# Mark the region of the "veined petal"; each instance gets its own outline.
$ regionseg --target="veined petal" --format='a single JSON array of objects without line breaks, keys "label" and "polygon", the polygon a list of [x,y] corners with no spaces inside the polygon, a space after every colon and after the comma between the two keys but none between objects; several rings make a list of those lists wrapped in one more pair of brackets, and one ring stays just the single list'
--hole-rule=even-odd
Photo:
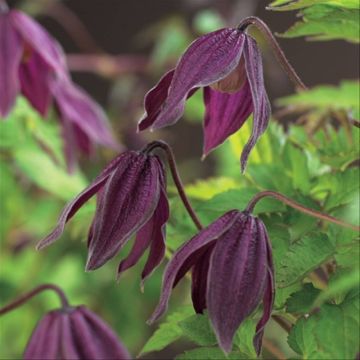
[{"label": "veined petal", "polygon": [[251,135],[241,154],[241,168],[243,172],[245,169],[248,157],[252,149],[261,135],[267,128],[269,121],[271,112],[271,108],[264,84],[262,61],[261,54],[255,40],[248,35],[246,35],[246,40],[244,46],[244,51],[245,65],[252,96],[253,108],[253,126]]},{"label": "veined petal", "polygon": [[68,79],[57,79],[52,82],[52,90],[58,110],[62,118],[74,124],[85,133],[93,140],[103,145],[118,148],[118,146],[111,133],[105,114],[98,104],[97,104],[80,88]]},{"label": "veined petal", "polygon": [[253,110],[252,100],[250,88],[248,81],[246,81],[241,89],[235,93],[225,93],[214,90],[209,87],[204,87],[204,100],[206,109],[205,113],[204,128],[204,145],[203,156],[205,156],[212,150],[222,143],[231,135],[240,129]]},{"label": "veined petal", "polygon": [[184,111],[185,102],[189,92],[195,88],[208,85],[217,81],[227,76],[238,64],[241,56],[245,37],[245,34],[236,29],[228,29],[223,29],[204,35],[196,40],[190,45],[181,58],[176,66],[172,81],[168,91],[168,96],[161,110],[152,127],[154,129],[174,124],[182,115]]},{"label": "veined petal", "polygon": [[255,310],[263,295],[266,277],[267,267],[266,263],[267,253],[266,244],[262,241],[258,241],[258,227],[257,220],[250,215],[240,214],[236,221],[226,233],[218,239],[210,260],[207,295],[207,304],[209,315],[211,321],[220,346],[225,352],[230,353],[232,346],[232,339],[241,322]]},{"label": "veined petal", "polygon": [[[225,232],[226,232],[235,220],[238,212],[234,210],[226,213],[200,232],[176,251],[165,269],[163,277],[161,297],[158,305],[148,322],[151,323],[156,320],[166,311],[171,292],[180,271],[184,269],[184,265],[191,256],[197,251],[206,246],[210,243],[216,240]],[[183,270],[184,275],[188,269],[190,269],[193,263],[189,263],[187,269]]]},{"label": "veined petal", "polygon": [[103,170],[101,174],[97,176],[93,182],[84,190],[70,202],[66,205],[61,214],[58,220],[57,226],[55,228],[51,233],[37,244],[37,249],[39,250],[49,245],[59,238],[63,232],[65,225],[75,214],[82,206],[87,200],[88,200],[102,188],[112,173],[119,164],[122,168],[126,167],[131,158],[128,154],[129,152],[121,154],[117,157]]},{"label": "veined petal", "polygon": [[161,170],[155,157],[139,153],[132,161],[126,172],[117,169],[109,179],[104,190],[103,207],[97,212],[97,216],[94,221],[93,236],[89,246],[88,261],[86,267],[87,270],[93,270],[99,267],[115,255],[134,233],[138,231],[150,218],[153,214],[158,203],[160,194],[160,186],[159,173]]},{"label": "veined petal", "polygon": [[15,102],[16,97],[19,91],[18,69],[20,64],[23,48],[22,40],[17,32],[14,28],[9,17],[9,13],[0,14],[0,72],[1,76],[0,81],[0,116],[5,117],[7,116]]},{"label": "veined petal", "polygon": [[[81,360],[81,355],[78,348],[73,335],[73,325],[71,321],[69,313],[64,312],[61,317],[61,343],[59,344],[61,349],[61,353],[59,355],[62,359]],[[68,311],[76,311],[75,309]]]},{"label": "veined petal", "polygon": [[55,39],[40,25],[30,17],[21,11],[13,10],[10,13],[12,23],[21,34],[26,41],[53,70],[59,75],[64,76],[68,73],[64,53],[61,47]]}]

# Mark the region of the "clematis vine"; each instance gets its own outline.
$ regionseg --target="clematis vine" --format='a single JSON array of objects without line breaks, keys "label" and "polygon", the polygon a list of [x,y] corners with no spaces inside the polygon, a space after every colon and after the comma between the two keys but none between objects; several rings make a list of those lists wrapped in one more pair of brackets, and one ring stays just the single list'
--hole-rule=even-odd
[{"label": "clematis vine", "polygon": [[[204,88],[204,97],[205,109],[203,158],[212,150],[225,141],[230,135],[239,130],[252,113],[253,115],[253,126],[252,133],[242,152],[241,159],[241,167],[244,172],[249,154],[259,138],[268,126],[271,110],[269,101],[264,84],[261,54],[256,41],[244,31],[250,23],[258,24],[260,22],[265,30],[271,34],[270,30],[258,18],[257,22],[244,22],[237,28],[225,28],[202,36],[194,41],[183,54],[175,68],[164,75],[156,86],[145,95],[145,113],[139,122],[138,127],[140,131],[149,128],[153,130],[176,123],[184,113],[186,99],[190,97],[200,88]],[[294,71],[279,49],[277,53],[290,73]],[[276,42],[272,36],[271,41]]]},{"label": "clematis vine", "polygon": [[66,297],[62,290],[57,286],[50,284],[45,284],[38,287],[1,309],[0,310],[0,316],[12,310],[25,303],[34,296],[46,290],[51,290],[56,292],[61,300],[61,308],[48,312],[39,322],[33,332],[26,346],[23,356],[24,360],[46,359],[51,360],[62,359],[66,360],[79,359],[113,359],[126,360],[132,358],[113,330],[99,317],[83,305],[74,307],[70,306]]},{"label": "clematis vine", "polygon": [[45,116],[53,103],[61,121],[63,131],[65,156],[70,170],[75,165],[75,154],[80,150],[86,154],[90,154],[93,142],[114,148],[119,148],[111,133],[105,114],[102,110],[85,92],[72,82],[63,51],[57,41],[41,26],[21,11],[8,9],[4,1],[0,8],[0,116],[6,118],[14,105],[17,95],[21,93],[41,115]]}]

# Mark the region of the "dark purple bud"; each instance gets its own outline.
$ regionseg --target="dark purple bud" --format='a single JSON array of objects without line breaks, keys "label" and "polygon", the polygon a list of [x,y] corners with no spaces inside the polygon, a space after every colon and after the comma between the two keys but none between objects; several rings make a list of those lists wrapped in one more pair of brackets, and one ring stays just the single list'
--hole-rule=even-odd
[{"label": "dark purple bud", "polygon": [[62,359],[66,360],[83,359],[131,359],[127,350],[119,340],[114,331],[95,314],[82,305],[77,307],[51,311],[40,320],[33,333],[27,345],[23,356],[25,360],[46,359],[50,360]]},{"label": "dark purple bud", "polygon": [[260,353],[262,336],[264,327],[270,317],[273,303],[274,290],[273,279],[273,270],[270,245],[265,228],[261,220],[246,212],[241,212],[234,210],[225,214],[195,236],[175,252],[164,273],[162,293],[159,304],[149,321],[154,321],[165,312],[172,288],[185,275],[188,270],[192,268],[192,294],[193,304],[197,313],[207,309],[212,324],[220,346],[227,353],[231,351],[233,337],[239,326],[258,306],[262,299],[264,304],[263,315],[257,326],[254,341],[255,350]]},{"label": "dark purple bud", "polygon": [[118,156],[87,188],[65,207],[60,217],[56,228],[44,239],[38,245],[39,250],[48,245],[61,236],[66,223],[79,209],[87,200],[97,193],[98,197],[95,215],[89,230],[88,241],[88,258],[86,270],[94,270],[116,255],[132,236],[137,233],[133,248],[128,256],[119,266],[119,273],[133,266],[143,254],[147,248],[150,248],[149,256],[142,275],[143,279],[149,275],[160,263],[164,256],[165,250],[165,224],[169,216],[169,211],[166,190],[165,171],[161,160],[156,156],[141,152],[129,151]]}]

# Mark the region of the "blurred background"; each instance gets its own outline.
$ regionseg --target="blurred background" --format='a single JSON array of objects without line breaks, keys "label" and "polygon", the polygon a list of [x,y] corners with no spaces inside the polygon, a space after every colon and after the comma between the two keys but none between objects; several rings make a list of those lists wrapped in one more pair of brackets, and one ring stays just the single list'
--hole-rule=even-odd
[{"label": "blurred background", "polygon": [[[233,139],[201,163],[203,106],[200,91],[188,103],[184,119],[174,126],[152,133],[136,133],[137,122],[143,112],[143,99],[145,94],[167,70],[173,67],[179,56],[193,39],[204,33],[226,26],[236,26],[245,16],[256,15],[265,21],[274,32],[283,32],[296,21],[294,12],[279,13],[266,10],[267,1],[245,0],[106,0],[73,0],[63,1],[47,0],[25,1],[8,1],[10,7],[19,8],[37,19],[64,47],[73,79],[105,108],[118,140],[130,149],[139,149],[149,140],[162,138],[173,146],[182,178],[186,184],[199,184],[199,180],[221,175],[214,188],[220,186],[223,192],[252,183],[255,188],[271,187],[270,180],[240,180],[238,157],[242,140]],[[21,98],[13,115],[17,123],[2,128],[1,177],[1,266],[0,289],[2,304],[42,282],[51,282],[63,287],[73,305],[84,303],[113,326],[133,355],[138,354],[157,326],[149,327],[145,322],[157,302],[161,280],[161,269],[157,270],[145,286],[145,292],[141,293],[139,285],[141,264],[125,273],[119,283],[115,283],[115,274],[120,255],[95,272],[85,274],[86,247],[85,242],[94,207],[93,201],[80,212],[57,243],[41,252],[34,251],[34,244],[52,228],[64,203],[85,186],[115,154],[101,147],[91,159],[81,158],[79,170],[69,179],[65,170],[57,167],[47,158],[37,153],[30,154],[25,147],[14,155],[7,142],[31,143],[35,132],[54,140],[54,146],[62,147],[56,135],[56,121],[44,124]],[[315,42],[299,39],[279,39],[282,48],[293,66],[306,84],[312,86],[324,83],[338,85],[341,79],[357,79],[359,55],[357,47],[345,41]],[[45,310],[57,307],[58,300],[52,294],[43,294],[18,310],[1,319],[0,359],[14,359],[20,357],[31,331]],[[270,48],[256,31],[251,31],[262,49],[266,87],[271,101],[294,92],[293,86],[277,62]],[[180,205],[174,197],[172,220],[168,230],[174,248],[196,231],[187,219]],[[151,359],[171,358],[194,345],[184,339],[162,351],[142,356]],[[265,147],[266,139],[253,156],[253,162],[261,163],[270,157],[273,164],[287,167],[287,173],[291,178],[291,166],[275,156]],[[200,207],[217,192],[207,183],[203,187],[189,186],[189,193]],[[274,105],[275,124],[269,136],[277,136],[298,118],[293,115],[277,115],[280,109]],[[286,344],[286,336],[276,324],[270,324],[270,336],[289,357],[294,354]],[[189,284],[183,282],[173,294],[172,305],[188,303]],[[317,223],[304,220],[302,232]],[[315,162],[309,172],[310,182],[316,174]],[[275,142],[278,149],[284,145],[280,135]],[[305,189],[298,189],[305,200],[307,194]],[[215,202],[212,209],[214,214],[219,211]],[[271,358],[272,354],[265,349],[265,357]],[[344,164],[338,163],[333,166],[338,169]],[[175,193],[170,183],[169,193]]]}]

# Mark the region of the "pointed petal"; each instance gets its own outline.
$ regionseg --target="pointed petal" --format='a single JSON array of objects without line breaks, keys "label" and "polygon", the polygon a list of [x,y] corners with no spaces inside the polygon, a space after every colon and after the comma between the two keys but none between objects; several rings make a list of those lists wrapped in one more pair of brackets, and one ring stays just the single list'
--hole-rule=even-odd
[{"label": "pointed petal", "polygon": [[235,333],[241,323],[258,305],[263,295],[266,277],[266,255],[267,257],[266,244],[262,241],[258,241],[258,228],[256,219],[250,215],[241,214],[229,230],[216,243],[210,262],[208,279],[209,283],[207,294],[207,304],[209,315],[211,321],[220,346],[225,352],[230,353],[232,346],[232,340]]},{"label": "pointed petal", "polygon": [[217,81],[227,76],[238,64],[241,56],[245,37],[243,33],[235,29],[222,29],[203,36],[194,41],[184,53],[176,67],[171,84],[168,91],[168,95],[159,115],[153,124],[152,128],[155,129],[174,124],[182,115],[184,111],[185,102],[189,92],[195,88],[208,85]]},{"label": "pointed petal", "polygon": [[83,90],[68,79],[58,79],[52,82],[52,90],[60,116],[67,121],[74,124],[86,134],[94,141],[109,147],[118,148],[118,146],[112,135],[106,116],[100,106],[93,101]]},{"label": "pointed petal", "polygon": [[51,69],[41,57],[36,53],[32,53],[30,58],[21,64],[19,70],[19,74],[22,93],[29,101],[32,105],[41,115],[45,116],[50,105],[51,95],[49,85],[49,81],[51,74]]},{"label": "pointed petal", "polygon": [[243,172],[245,169],[248,157],[252,149],[261,135],[267,128],[269,121],[271,112],[271,108],[264,84],[263,73],[262,60],[260,51],[254,39],[247,35],[246,36],[246,40],[244,46],[244,51],[245,65],[252,96],[253,108],[253,127],[251,136],[244,148],[241,155],[241,168]]},{"label": "pointed petal", "polygon": [[15,102],[16,97],[19,91],[18,68],[20,64],[23,48],[21,38],[14,28],[9,17],[9,13],[0,14],[0,72],[1,76],[0,85],[0,116],[5,117],[7,116]]},{"label": "pointed petal", "polygon": [[99,210],[95,219],[93,231],[93,238],[90,244],[86,269],[93,270],[99,267],[115,255],[128,240],[135,233],[148,221],[153,214],[159,201],[160,189],[159,173],[163,170],[159,168],[158,162],[155,157],[140,153],[133,159],[126,172],[118,168],[109,179],[104,190],[104,195],[103,208]]},{"label": "pointed petal", "polygon": [[64,52],[58,43],[44,28],[31,18],[21,11],[12,10],[10,14],[12,22],[25,40],[54,71],[58,73],[58,75],[67,76],[67,70]]},{"label": "pointed petal", "polygon": [[54,359],[54,360],[58,359],[60,348],[59,346],[60,342],[60,313],[57,311],[52,311],[46,315],[40,320],[33,333],[26,347],[23,357],[26,360],[47,359],[51,360]]},{"label": "pointed petal", "polygon": [[125,160],[130,158],[125,155],[129,153],[124,153],[117,157],[103,170],[101,174],[97,176],[93,182],[84,190],[70,202],[65,206],[58,220],[57,225],[54,230],[37,244],[37,249],[39,250],[49,245],[59,238],[63,232],[65,225],[75,214],[82,206],[87,200],[88,200],[102,188],[108,179],[108,178],[118,165],[119,163],[123,164],[128,162]]},{"label": "pointed petal", "polygon": [[214,246],[213,244],[202,256],[194,265],[192,271],[192,298],[193,306],[197,314],[198,313],[202,313],[206,308],[206,296],[208,283],[208,274],[210,259]]},{"label": "pointed petal", "polygon": [[253,110],[250,87],[247,80],[238,92],[232,94],[219,92],[214,90],[209,87],[204,87],[204,100],[206,108],[204,124],[204,147],[203,154],[205,156],[212,150],[222,143],[231,135],[241,128],[241,127]]},{"label": "pointed petal", "polygon": [[[162,291],[159,303],[157,307],[148,322],[151,323],[156,320],[166,311],[171,292],[179,272],[182,268],[187,259],[197,251],[219,238],[224,232],[226,232],[235,220],[238,213],[238,211],[229,211],[207,227],[202,230],[195,236],[178,249],[173,255],[164,272],[162,286]],[[191,262],[187,270],[193,265]]]}]

